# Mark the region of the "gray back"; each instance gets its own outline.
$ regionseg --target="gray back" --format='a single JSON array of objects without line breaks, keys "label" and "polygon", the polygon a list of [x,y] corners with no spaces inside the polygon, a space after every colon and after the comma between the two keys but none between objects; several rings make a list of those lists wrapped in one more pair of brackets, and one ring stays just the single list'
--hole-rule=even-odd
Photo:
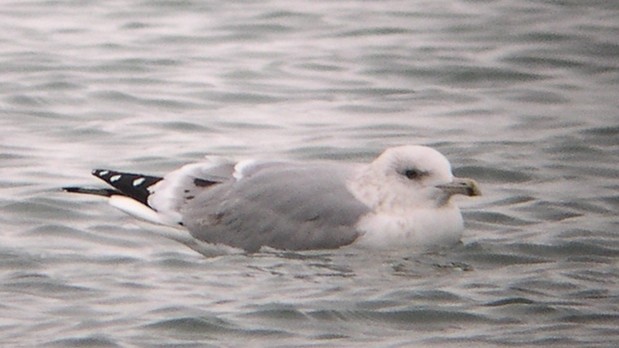
[{"label": "gray back", "polygon": [[346,188],[345,181],[352,173],[354,165],[328,164],[307,164],[273,163],[260,169],[239,181],[232,180],[210,187],[188,202],[182,211],[184,224],[197,239],[212,243],[221,243],[241,248],[253,252],[265,246],[281,249],[300,250],[335,248],[352,243],[359,236],[354,226],[361,216],[368,212],[369,208],[355,198]]}]

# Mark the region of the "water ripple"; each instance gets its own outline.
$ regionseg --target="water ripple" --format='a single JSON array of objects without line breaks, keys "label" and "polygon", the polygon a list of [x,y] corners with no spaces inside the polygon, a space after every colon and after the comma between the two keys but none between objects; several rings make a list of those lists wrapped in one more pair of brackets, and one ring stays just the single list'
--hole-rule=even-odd
[{"label": "water ripple", "polygon": [[[7,346],[192,346],[556,346],[616,346],[619,341],[616,328],[619,243],[617,232],[619,157],[617,109],[619,8],[616,1],[523,1],[325,2],[306,4],[276,0],[261,2],[145,1],[121,0],[110,2],[11,1],[0,8],[0,192],[0,272],[3,320],[0,342]],[[57,188],[72,184],[99,185],[89,174],[92,168],[107,167],[162,175],[185,163],[201,160],[205,154],[353,161],[368,161],[387,146],[412,143],[432,145],[449,157],[456,175],[476,178],[485,195],[476,199],[457,198],[467,226],[460,246],[420,254],[412,251],[382,252],[349,249],[323,252],[200,255],[177,243],[160,237],[158,227],[144,227],[94,197],[76,197],[61,193]]]}]

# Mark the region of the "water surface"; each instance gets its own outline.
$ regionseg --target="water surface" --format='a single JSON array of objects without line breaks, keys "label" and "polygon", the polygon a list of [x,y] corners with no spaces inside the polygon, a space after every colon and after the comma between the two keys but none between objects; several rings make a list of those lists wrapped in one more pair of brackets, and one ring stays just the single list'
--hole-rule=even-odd
[{"label": "water surface", "polygon": [[[0,310],[0,344],[7,346],[197,346],[519,346],[614,346],[618,344],[619,174],[619,38],[619,5],[611,1],[384,1],[380,2],[218,1],[17,1],[5,3],[0,12],[0,223]],[[467,226],[462,245],[435,253],[370,253],[348,250],[295,253],[276,252],[205,257],[178,243],[162,238],[96,199],[59,193],[57,188],[70,184],[95,185],[90,169],[105,167],[159,175],[208,154],[356,161],[368,161],[386,147],[409,143],[433,146],[449,157],[457,175],[477,178],[485,195],[475,200],[460,198]]]}]

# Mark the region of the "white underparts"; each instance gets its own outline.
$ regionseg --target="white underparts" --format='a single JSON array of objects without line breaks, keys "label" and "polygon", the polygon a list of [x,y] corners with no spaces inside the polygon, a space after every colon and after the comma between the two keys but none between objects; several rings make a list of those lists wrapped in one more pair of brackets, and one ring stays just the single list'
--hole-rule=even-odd
[{"label": "white underparts", "polygon": [[356,227],[362,234],[354,245],[375,249],[426,248],[454,244],[460,240],[463,229],[463,221],[459,209],[451,204],[437,209],[415,209],[406,214],[370,213],[361,218]]},{"label": "white underparts", "polygon": [[141,203],[129,197],[121,195],[113,195],[108,200],[109,204],[118,209],[130,215],[145,221],[158,224],[164,224],[161,220],[160,216],[155,211]]}]

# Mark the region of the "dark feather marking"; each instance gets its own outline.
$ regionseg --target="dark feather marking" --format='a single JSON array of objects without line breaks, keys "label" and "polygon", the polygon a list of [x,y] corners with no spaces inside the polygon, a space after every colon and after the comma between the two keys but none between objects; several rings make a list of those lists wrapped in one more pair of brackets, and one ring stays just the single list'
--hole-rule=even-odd
[{"label": "dark feather marking", "polygon": [[208,180],[199,178],[195,178],[194,181],[193,180],[195,186],[200,187],[208,187],[219,183],[220,182]]},{"label": "dark feather marking", "polygon": [[119,191],[112,189],[105,189],[107,188],[101,189],[88,188],[76,187],[63,187],[62,189],[67,192],[73,193],[88,194],[102,196],[106,197],[110,197],[113,195],[125,195]]}]

